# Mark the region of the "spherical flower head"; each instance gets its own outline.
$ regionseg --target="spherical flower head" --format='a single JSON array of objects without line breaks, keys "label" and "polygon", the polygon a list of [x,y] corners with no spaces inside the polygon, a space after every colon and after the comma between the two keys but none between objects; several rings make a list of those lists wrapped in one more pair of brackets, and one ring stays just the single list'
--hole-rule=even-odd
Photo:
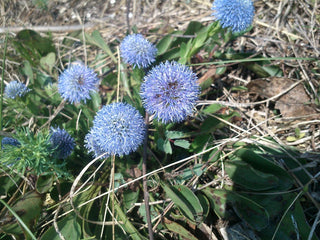
[{"label": "spherical flower head", "polygon": [[74,140],[66,130],[58,128],[54,128],[52,126],[50,130],[51,134],[50,139],[51,144],[54,149],[54,155],[56,158],[63,159],[67,158],[72,152],[74,148],[75,144]]},{"label": "spherical flower head", "polygon": [[167,61],[155,67],[145,76],[144,81],[141,86],[141,90],[140,94],[142,98],[145,109],[150,114],[155,114],[155,117],[162,121],[163,123],[176,122],[180,122],[186,119],[186,117],[192,115],[194,107],[198,98],[200,91],[197,81],[197,76],[186,66],[176,62],[169,62]]},{"label": "spherical flower head", "polygon": [[157,52],[157,48],[146,39],[140,34],[133,34],[126,36],[123,40],[120,45],[120,54],[123,59],[125,63],[132,65],[135,67],[138,66],[140,69],[141,67],[145,68],[147,67],[155,61],[155,59]]},{"label": "spherical flower head", "polygon": [[93,126],[85,138],[87,150],[94,152],[96,157],[103,153],[107,153],[107,156],[116,155],[121,156],[126,155],[137,150],[143,141],[145,136],[145,125],[144,120],[140,113],[135,108],[128,104],[124,103],[113,103],[105,106],[97,112],[93,122]]},{"label": "spherical flower head", "polygon": [[4,96],[8,98],[14,99],[18,97],[23,97],[26,93],[30,91],[26,86],[26,85],[20,82],[16,81],[12,81],[7,85],[6,86],[4,92]]},{"label": "spherical flower head", "polygon": [[99,79],[94,71],[88,67],[81,64],[73,64],[68,68],[59,76],[58,85],[58,90],[62,97],[66,100],[72,103],[79,103],[82,99],[86,104],[86,100],[91,98],[90,93],[98,91],[98,87]]},{"label": "spherical flower head", "polygon": [[16,147],[20,146],[20,142],[17,140],[13,138],[9,137],[4,137],[1,141],[1,145],[3,149],[5,146],[6,145],[16,146]]},{"label": "spherical flower head", "polygon": [[220,21],[221,26],[224,28],[231,28],[233,32],[240,32],[244,30],[251,25],[253,20],[254,14],[254,8],[252,0],[214,0],[212,10],[215,12],[212,14],[215,18],[215,19]]},{"label": "spherical flower head", "polygon": [[85,137],[85,147],[89,150],[87,151],[93,153],[95,157],[97,157],[107,152],[100,148],[100,146],[99,146],[93,131],[92,132],[92,128],[91,130]]}]

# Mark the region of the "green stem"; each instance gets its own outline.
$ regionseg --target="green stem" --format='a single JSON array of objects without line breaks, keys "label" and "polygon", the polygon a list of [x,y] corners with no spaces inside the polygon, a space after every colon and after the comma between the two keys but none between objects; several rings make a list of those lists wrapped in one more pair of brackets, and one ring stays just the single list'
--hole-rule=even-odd
[{"label": "green stem", "polygon": [[290,61],[299,60],[314,61],[318,59],[314,58],[305,58],[299,57],[301,58],[295,57],[271,57],[267,58],[261,57],[259,58],[251,58],[237,59],[220,61],[212,62],[208,62],[193,64],[188,65],[190,66],[215,65],[219,65],[237,63],[251,62],[266,61],[281,61],[279,60]]},{"label": "green stem", "polygon": [[147,170],[147,148],[148,136],[148,132],[149,116],[147,112],[145,115],[146,132],[144,141],[143,156],[142,173],[144,177],[143,178],[143,186],[144,196],[146,215],[147,223],[148,227],[149,239],[152,240],[154,239],[152,227],[150,210],[149,201],[149,195],[147,187],[147,176],[146,178]]},{"label": "green stem", "polygon": [[7,48],[8,32],[6,34],[5,41],[4,52],[2,68],[1,81],[0,96],[1,94],[0,101],[0,131],[2,130],[3,124],[2,120],[3,118],[3,100],[4,84],[4,80],[5,66],[6,56]]},{"label": "green stem", "polygon": [[17,220],[20,224],[26,231],[31,237],[33,240],[37,240],[37,239],[33,234],[29,228],[27,227],[23,221],[11,207],[10,209],[10,206],[5,202],[1,199],[0,200],[0,201],[12,214]]}]

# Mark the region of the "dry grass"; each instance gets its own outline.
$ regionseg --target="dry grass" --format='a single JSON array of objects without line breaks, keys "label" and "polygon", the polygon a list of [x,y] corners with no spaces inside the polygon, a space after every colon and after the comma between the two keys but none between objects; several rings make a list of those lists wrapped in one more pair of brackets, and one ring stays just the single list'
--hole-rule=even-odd
[{"label": "dry grass", "polygon": [[[5,0],[0,3],[0,24],[3,33],[7,30],[13,35],[22,28],[31,28],[44,32],[49,28],[53,33],[55,41],[59,47],[66,34],[76,28],[90,32],[96,29],[100,31],[107,43],[121,38],[134,26],[142,33],[149,36],[151,40],[155,41],[162,35],[178,29],[185,29],[189,21],[198,21],[206,24],[212,21],[210,14],[211,0],[186,0],[180,1],[156,0],[152,1],[144,0],[89,1],[79,0],[68,1],[60,0],[37,0],[29,1]],[[302,58],[307,57],[320,58],[320,3],[316,0],[293,0],[259,0],[255,2],[256,13],[253,30],[233,43],[236,51],[260,54],[265,57],[291,57]],[[252,134],[269,135],[275,138],[279,143],[293,145],[309,151],[318,151],[320,143],[317,139],[320,134],[319,124],[320,120],[295,118],[286,119],[282,118],[275,119],[268,103],[258,107],[240,108],[244,121],[240,125],[244,130],[254,126]],[[287,61],[279,60],[272,63],[281,67],[286,77],[303,79],[310,98],[314,101],[318,98],[317,93],[319,86],[320,73],[319,61]],[[227,75],[212,77],[222,87],[226,85],[244,85],[256,77],[239,66],[231,69]],[[82,46],[71,51],[81,59],[85,58],[89,63],[96,53],[96,49]],[[233,103],[251,100],[223,88],[224,95],[217,100],[227,101]],[[286,143],[286,137],[292,135],[297,126],[305,133],[305,137],[296,142]],[[20,64],[17,62],[8,62],[6,73],[9,79],[15,78],[15,66]],[[201,75],[205,73],[208,69],[199,68],[197,72]],[[103,65],[111,64],[111,59],[106,59]],[[156,34],[150,30],[157,29]],[[66,30],[65,26],[72,27]],[[0,37],[4,39],[4,34]]]}]

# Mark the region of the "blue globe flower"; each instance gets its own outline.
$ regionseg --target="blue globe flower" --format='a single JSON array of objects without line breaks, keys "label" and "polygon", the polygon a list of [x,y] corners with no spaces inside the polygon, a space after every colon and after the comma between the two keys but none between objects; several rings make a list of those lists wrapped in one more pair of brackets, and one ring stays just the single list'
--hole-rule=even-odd
[{"label": "blue globe flower", "polygon": [[231,28],[233,32],[240,32],[244,30],[251,25],[253,20],[254,14],[254,6],[252,0],[214,0],[212,10],[215,12],[212,14],[215,18],[215,19],[220,21],[221,26],[224,28]]},{"label": "blue globe flower", "polygon": [[96,138],[93,131],[91,130],[85,137],[85,146],[88,150],[89,153],[93,153],[95,157],[97,157],[105,153],[107,151],[105,151],[102,149],[101,149],[96,140]]},{"label": "blue globe flower", "polygon": [[85,138],[86,146],[90,152],[94,152],[95,156],[99,156],[103,153],[107,153],[107,156],[116,155],[121,156],[129,154],[131,152],[136,151],[143,141],[145,136],[145,127],[144,119],[136,109],[130,105],[125,103],[113,103],[105,106],[97,112],[93,122],[93,126]]},{"label": "blue globe flower", "polygon": [[6,86],[4,92],[4,96],[8,98],[15,99],[17,97],[21,97],[25,95],[26,93],[30,91],[31,90],[27,88],[26,85],[20,82],[16,81],[12,81],[7,85]]},{"label": "blue globe flower", "polygon": [[66,130],[58,128],[55,128],[51,127],[50,132],[51,133],[50,140],[52,146],[55,150],[53,155],[57,158],[60,159],[64,159],[68,157],[72,152],[74,148],[75,144],[74,140]]},{"label": "blue globe flower", "polygon": [[1,142],[1,147],[4,148],[6,144],[7,145],[17,146],[15,147],[17,147],[21,145],[19,141],[13,138],[9,137],[4,137]]},{"label": "blue globe flower", "polygon": [[91,69],[81,64],[73,64],[68,68],[59,76],[58,85],[58,90],[62,97],[66,100],[72,103],[79,103],[82,99],[86,104],[86,100],[91,98],[89,94],[98,91],[98,87],[99,79],[96,73]]},{"label": "blue globe flower", "polygon": [[141,90],[140,94],[142,98],[145,109],[150,114],[155,114],[155,117],[162,121],[163,123],[176,122],[180,122],[186,119],[186,117],[192,115],[194,107],[198,98],[200,91],[197,81],[197,76],[186,66],[176,62],[169,62],[167,61],[155,67],[145,76],[144,81],[141,86]]},{"label": "blue globe flower", "polygon": [[147,67],[155,61],[155,59],[157,52],[157,48],[146,39],[140,34],[133,34],[126,36],[123,40],[120,45],[120,54],[123,59],[125,63],[132,65],[135,67],[138,66],[140,69],[141,67],[145,68]]}]

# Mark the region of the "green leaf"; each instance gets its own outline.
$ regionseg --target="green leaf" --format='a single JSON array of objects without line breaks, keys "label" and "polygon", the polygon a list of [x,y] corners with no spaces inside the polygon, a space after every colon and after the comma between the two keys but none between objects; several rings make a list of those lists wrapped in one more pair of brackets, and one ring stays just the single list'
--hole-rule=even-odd
[{"label": "green leaf", "polygon": [[189,149],[190,145],[189,141],[185,140],[175,140],[174,142],[174,146],[175,145],[182,148],[187,149]]},{"label": "green leaf", "polygon": [[226,67],[218,67],[216,70],[216,74],[219,75],[221,75],[225,73],[227,69]]},{"label": "green leaf", "polygon": [[190,219],[190,220],[198,223],[202,221],[203,217],[203,210],[199,200],[196,196],[189,188],[184,185],[175,185],[171,187],[167,185],[163,182],[161,182],[161,185],[169,198],[171,199],[183,214],[185,216]]},{"label": "green leaf", "polygon": [[158,51],[157,53],[158,55],[162,55],[163,54],[169,50],[172,44],[176,39],[177,38],[171,35],[173,34],[177,34],[175,31],[174,33],[164,36],[158,43],[156,47],[157,47]]},{"label": "green leaf", "polygon": [[123,202],[124,206],[126,209],[130,209],[133,205],[133,204],[137,202],[139,195],[140,192],[139,189],[137,191],[127,190],[126,189],[123,193]]},{"label": "green leaf", "polygon": [[[41,209],[42,204],[43,200],[41,195],[35,191],[30,191],[32,192],[28,192],[22,196],[13,204],[11,208],[20,218],[31,231],[36,225],[35,223],[40,215]],[[20,234],[24,233],[24,229],[20,225],[20,224],[12,214],[8,210],[2,217],[0,221],[1,223],[1,229],[5,232],[11,234]]]},{"label": "green leaf", "polygon": [[269,215],[266,209],[257,203],[246,197],[241,195],[234,192],[229,191],[227,194],[227,200],[232,202],[233,203],[233,207],[235,211],[240,218],[245,221],[253,228],[258,231],[260,231],[268,226],[269,222]]},{"label": "green leaf", "polygon": [[215,113],[224,107],[223,105],[219,104],[212,104],[208,106],[203,109],[202,112],[207,114],[211,114]]},{"label": "green leaf", "polygon": [[165,218],[163,223],[166,228],[172,232],[176,233],[177,234],[184,239],[189,240],[198,240],[198,238],[197,238],[182,226],[179,224],[175,222],[168,220],[170,219]]},{"label": "green leaf", "polygon": [[56,54],[53,52],[48,53],[46,56],[45,56],[40,59],[40,66],[49,73],[52,74],[52,70],[55,65],[56,58]]},{"label": "green leaf", "polygon": [[29,79],[31,83],[34,83],[34,80],[32,67],[29,61],[25,60],[23,62],[23,66],[22,70],[23,74],[25,74]]},{"label": "green leaf", "polygon": [[[213,116],[208,116],[204,121],[201,126],[201,132],[203,132],[207,133],[216,131],[216,130],[224,127],[227,125],[226,123],[221,121]],[[239,113],[235,111],[231,111],[231,113],[227,115],[222,115],[216,114],[218,117],[226,121],[230,121],[232,118],[236,117],[240,117]]]},{"label": "green leaf", "polygon": [[88,106],[85,107],[89,107],[94,111],[98,111],[100,108],[102,100],[101,99],[101,95],[97,92],[92,92],[91,94],[90,92],[91,101],[89,101]]},{"label": "green leaf", "polygon": [[43,37],[38,33],[32,30],[30,30],[26,29],[19,32],[18,33],[13,41],[12,41],[16,49],[21,55],[23,57],[27,60],[34,66],[36,66],[39,62],[41,57],[45,56],[51,52],[56,52],[53,42],[51,39]]},{"label": "green leaf", "polygon": [[87,40],[90,43],[95,45],[99,47],[103,50],[110,56],[114,63],[117,63],[117,59],[116,58],[112,52],[109,46],[104,40],[99,31],[95,30],[96,31],[93,31],[91,35],[90,35],[86,33],[85,36]]},{"label": "green leaf", "polygon": [[229,213],[226,211],[227,199],[227,193],[225,190],[221,189],[215,189],[207,187],[207,188],[201,190],[206,196],[208,199],[209,200],[211,209],[215,212],[218,217],[222,219],[225,219],[229,217]]},{"label": "green leaf", "polygon": [[119,220],[123,222],[122,226],[130,236],[133,240],[148,240],[144,236],[139,233],[139,232],[130,221],[126,215],[122,210],[117,202],[115,200],[114,204],[114,208],[117,214]]},{"label": "green leaf", "polygon": [[167,130],[165,133],[166,138],[171,139],[178,139],[185,138],[187,136],[186,133],[179,131],[171,131]]},{"label": "green leaf", "polygon": [[210,203],[207,197],[203,194],[199,193],[198,195],[197,193],[197,198],[198,198],[203,210],[203,217],[205,220],[208,215],[210,210]]},{"label": "green leaf", "polygon": [[[259,236],[263,239],[272,239],[273,235],[275,235],[275,240],[307,239],[311,230],[307,220],[304,214],[304,211],[299,201],[296,201],[290,209],[288,210],[288,208],[292,203],[295,199],[297,195],[292,193],[287,193],[285,194],[281,194],[266,196],[260,196],[254,195],[248,196],[252,199],[261,205],[265,207],[270,215],[270,223],[268,227],[259,232]],[[315,235],[310,239],[315,240],[319,239]],[[285,211],[287,211],[286,215],[284,217]]]},{"label": "green leaf", "polygon": [[[77,222],[77,218],[75,214],[69,214],[61,220],[57,222],[58,228],[60,232],[64,237],[66,239],[80,239],[81,237],[81,227],[79,223]],[[59,240],[61,239],[59,235],[56,231],[53,225],[42,235],[43,236],[39,239],[44,240]]]},{"label": "green leaf", "polygon": [[204,27],[200,22],[192,21],[191,21],[188,26],[184,34],[185,35],[193,35],[197,33],[199,31]]},{"label": "green leaf", "polygon": [[203,165],[204,164],[197,164],[192,167],[184,169],[181,175],[177,176],[177,180],[181,180],[179,181],[184,182],[191,179],[195,175],[199,177],[200,176],[203,174],[204,170],[202,169]]},{"label": "green leaf", "polygon": [[14,191],[15,187],[16,189],[16,184],[19,184],[20,180],[20,177],[18,175],[10,176],[10,177],[6,175],[0,177],[0,194],[1,198],[7,195],[9,192]]},{"label": "green leaf", "polygon": [[188,56],[191,49],[192,40],[190,39],[187,43],[183,42],[181,43],[180,48],[180,52],[179,57],[180,55],[179,63],[184,64],[186,64],[188,60]]},{"label": "green leaf", "polygon": [[37,178],[36,186],[36,190],[41,194],[48,193],[51,188],[53,184],[54,180],[54,176],[53,174],[49,174],[47,175],[40,175],[38,179]]},{"label": "green leaf", "polygon": [[262,172],[252,167],[252,166],[245,162],[237,160],[238,161],[229,161],[225,163],[225,169],[228,175],[235,183],[240,185],[246,188],[251,190],[258,191],[268,190],[276,188],[280,183],[278,178],[272,174]]},{"label": "green leaf", "polygon": [[245,148],[244,148],[234,152],[235,156],[239,157],[242,161],[246,162],[251,165],[255,169],[264,173],[268,173],[273,175],[277,177],[279,179],[277,189],[280,190],[288,190],[293,185],[292,180],[289,174],[283,169],[277,165],[265,158],[255,153],[255,152]]},{"label": "green leaf", "polygon": [[168,139],[164,140],[161,138],[160,137],[157,141],[157,147],[162,151],[168,154],[172,154],[172,148],[169,140]]},{"label": "green leaf", "polygon": [[236,193],[235,192],[222,189],[215,189],[208,187],[201,191],[206,195],[210,202],[211,208],[216,212],[217,216],[223,219],[229,219],[231,214],[227,212],[226,209],[227,204],[232,204],[235,211],[240,218],[245,221],[253,228],[259,231],[267,227],[269,223],[269,214],[265,208],[254,201],[246,197]]}]

